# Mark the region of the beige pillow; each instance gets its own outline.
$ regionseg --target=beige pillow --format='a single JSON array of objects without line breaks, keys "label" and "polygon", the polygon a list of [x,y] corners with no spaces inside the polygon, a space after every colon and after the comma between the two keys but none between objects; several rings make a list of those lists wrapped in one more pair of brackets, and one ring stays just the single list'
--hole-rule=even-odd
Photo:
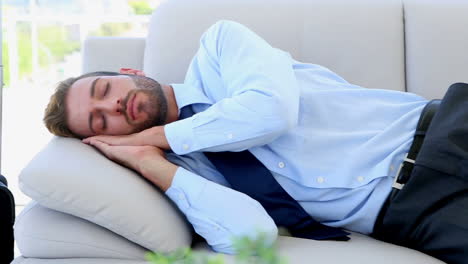
[{"label": "beige pillow", "polygon": [[92,147],[82,143],[77,139],[54,137],[46,147],[37,154],[21,173],[19,179],[20,189],[26,194],[43,206],[79,217],[104,227],[146,248],[156,252],[169,252],[181,247],[191,246],[191,229],[184,217],[164,194],[136,173],[109,160]]}]

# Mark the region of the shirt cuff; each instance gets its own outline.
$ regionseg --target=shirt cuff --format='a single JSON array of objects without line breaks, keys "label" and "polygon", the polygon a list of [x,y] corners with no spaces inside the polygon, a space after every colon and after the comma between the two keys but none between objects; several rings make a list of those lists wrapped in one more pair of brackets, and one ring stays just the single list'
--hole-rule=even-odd
[{"label": "shirt cuff", "polygon": [[165,194],[183,211],[184,211],[191,207],[190,202],[195,202],[202,192],[205,187],[207,180],[181,167],[178,167],[175,174],[173,179],[170,188],[166,190]]},{"label": "shirt cuff", "polygon": [[174,153],[179,155],[183,155],[197,150],[195,144],[193,129],[193,125],[192,123],[195,116],[194,116],[181,120],[175,121],[165,125],[164,128],[164,132],[169,145]]}]

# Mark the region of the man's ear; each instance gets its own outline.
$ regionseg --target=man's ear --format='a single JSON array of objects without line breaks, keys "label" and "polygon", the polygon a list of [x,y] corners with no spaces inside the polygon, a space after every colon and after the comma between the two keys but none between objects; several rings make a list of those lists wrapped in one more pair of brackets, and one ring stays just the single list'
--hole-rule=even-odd
[{"label": "man's ear", "polygon": [[132,75],[145,76],[145,73],[143,71],[129,68],[121,68],[119,72],[121,74],[127,74]]}]

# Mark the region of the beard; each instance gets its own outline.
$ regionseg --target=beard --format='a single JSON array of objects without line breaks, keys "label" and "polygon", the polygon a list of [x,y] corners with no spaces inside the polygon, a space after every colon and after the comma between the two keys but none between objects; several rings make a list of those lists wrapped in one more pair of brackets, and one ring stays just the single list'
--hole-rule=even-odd
[{"label": "beard", "polygon": [[[168,106],[166,98],[159,83],[151,78],[145,76],[129,75],[132,79],[136,86],[136,89],[130,91],[122,103],[124,107],[126,122],[135,127],[135,132],[138,132],[154,126],[164,125],[167,119]],[[147,115],[147,119],[142,122],[135,123],[130,116],[126,108],[128,100],[138,93],[146,95],[147,99],[145,102],[139,102],[137,108],[138,112],[145,112]]]}]

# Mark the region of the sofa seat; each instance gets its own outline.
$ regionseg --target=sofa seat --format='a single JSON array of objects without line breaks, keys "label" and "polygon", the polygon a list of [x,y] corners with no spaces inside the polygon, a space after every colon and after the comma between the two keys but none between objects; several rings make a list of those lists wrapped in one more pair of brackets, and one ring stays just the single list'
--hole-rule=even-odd
[{"label": "sofa seat", "polygon": [[[288,264],[320,263],[327,264],[339,264],[343,263],[358,264],[392,264],[396,263],[403,264],[443,264],[444,262],[431,257],[417,251],[379,241],[364,235],[353,233],[350,241],[346,242],[326,241],[317,241],[290,237],[280,236],[277,241],[277,247],[279,255],[283,256]],[[11,264],[112,264],[137,264],[150,263],[143,260],[134,260],[95,258],[80,258],[45,259],[18,257]],[[210,255],[217,254],[210,249],[206,243],[199,243],[194,246],[195,252],[204,252]],[[235,264],[235,258],[231,255],[221,254],[224,256],[225,264]]]}]

